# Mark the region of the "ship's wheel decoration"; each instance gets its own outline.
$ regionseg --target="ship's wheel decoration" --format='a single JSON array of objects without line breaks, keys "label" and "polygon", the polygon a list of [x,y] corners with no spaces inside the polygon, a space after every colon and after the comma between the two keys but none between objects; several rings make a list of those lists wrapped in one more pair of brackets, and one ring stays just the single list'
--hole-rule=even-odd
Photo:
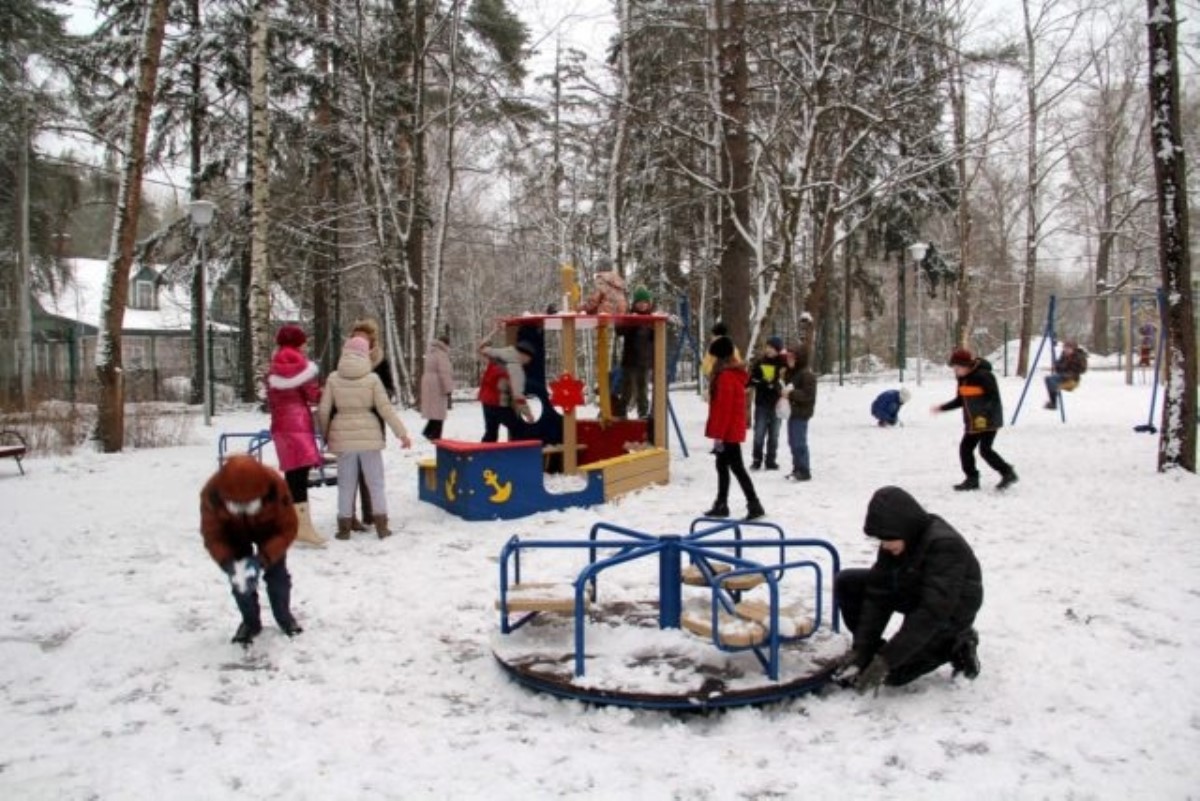
[{"label": "ship's wheel decoration", "polygon": [[553,405],[562,409],[565,413],[570,414],[578,407],[583,405],[584,401],[583,393],[584,383],[569,372],[564,372],[548,384],[551,392],[550,399]]}]

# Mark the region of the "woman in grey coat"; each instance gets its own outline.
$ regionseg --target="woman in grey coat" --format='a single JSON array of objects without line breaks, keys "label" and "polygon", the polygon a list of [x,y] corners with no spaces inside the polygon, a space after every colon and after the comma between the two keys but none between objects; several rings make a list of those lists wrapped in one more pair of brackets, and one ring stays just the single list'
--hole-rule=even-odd
[{"label": "woman in grey coat", "polygon": [[444,334],[431,342],[425,356],[420,389],[420,412],[427,421],[422,433],[426,439],[432,441],[441,439],[443,424],[449,408],[450,396],[454,388],[448,336]]}]

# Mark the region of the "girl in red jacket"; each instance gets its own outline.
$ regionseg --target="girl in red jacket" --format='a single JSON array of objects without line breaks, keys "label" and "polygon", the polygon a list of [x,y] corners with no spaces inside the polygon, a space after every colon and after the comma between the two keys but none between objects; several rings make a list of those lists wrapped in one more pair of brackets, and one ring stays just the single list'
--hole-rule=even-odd
[{"label": "girl in red jacket", "polygon": [[321,394],[317,365],[309,360],[303,349],[307,338],[305,332],[298,326],[289,324],[281,327],[275,336],[278,348],[273,357],[266,380],[267,403],[270,411],[272,441],[299,517],[298,541],[316,547],[325,547],[326,541],[314,528],[309,511],[307,491],[310,468],[319,465],[322,458],[317,445],[310,406],[317,404]]},{"label": "girl in red jacket", "polygon": [[712,508],[704,513],[708,517],[729,517],[728,498],[731,472],[736,478],[747,501],[747,521],[765,516],[764,511],[743,461],[741,446],[746,434],[746,387],[749,377],[747,370],[735,354],[732,340],[725,336],[714,339],[707,350],[716,360],[712,375],[706,436],[716,442],[714,449],[718,479],[718,494]]}]

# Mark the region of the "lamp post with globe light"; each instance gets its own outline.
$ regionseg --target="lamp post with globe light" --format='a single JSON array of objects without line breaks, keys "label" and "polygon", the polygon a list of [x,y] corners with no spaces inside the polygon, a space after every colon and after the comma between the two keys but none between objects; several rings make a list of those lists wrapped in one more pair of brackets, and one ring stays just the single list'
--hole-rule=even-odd
[{"label": "lamp post with globe light", "polygon": [[197,236],[199,249],[198,267],[200,292],[197,300],[200,320],[200,373],[204,422],[206,426],[211,425],[212,407],[211,380],[211,366],[209,357],[208,326],[207,278],[205,244],[207,231],[214,218],[216,207],[211,201],[196,199],[187,204],[192,224]]}]

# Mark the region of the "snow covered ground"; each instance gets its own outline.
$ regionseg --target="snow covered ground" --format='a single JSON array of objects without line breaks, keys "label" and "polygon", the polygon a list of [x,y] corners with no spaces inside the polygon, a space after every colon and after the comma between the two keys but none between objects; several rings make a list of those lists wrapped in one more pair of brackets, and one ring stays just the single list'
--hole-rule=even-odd
[{"label": "snow covered ground", "polygon": [[[704,408],[693,393],[672,394],[692,455],[673,452],[672,483],[599,508],[550,513],[510,522],[466,523],[416,499],[416,461],[431,448],[386,452],[389,500],[398,535],[384,542],[362,534],[321,551],[293,549],[294,609],[307,631],[290,642],[271,625],[248,654],[228,642],[238,619],[223,576],[211,563],[198,537],[198,489],[214,468],[218,433],[265,428],[265,415],[218,413],[210,430],[197,424],[188,445],[137,452],[29,459],[23,479],[10,461],[0,462],[0,502],[6,555],[0,563],[0,799],[241,799],[539,798],[686,799],[846,797],[852,799],[1200,798],[1200,484],[1194,474],[1155,472],[1157,436],[1132,431],[1148,417],[1150,386],[1125,386],[1119,373],[1094,369],[1067,401],[1068,423],[1040,407],[1045,394],[1037,380],[1017,425],[1001,431],[996,449],[1015,465],[1022,481],[1003,495],[985,467],[983,492],[955,493],[960,415],[930,416],[928,406],[953,396],[950,372],[932,368],[904,411],[902,429],[877,430],[866,410],[895,375],[871,384],[823,382],[811,433],[814,481],[796,486],[777,472],[754,475],[770,518],[796,536],[823,536],[836,544],[846,565],[868,564],[875,549],[860,531],[866,502],[878,486],[896,482],[965,533],[983,564],[986,598],[979,620],[983,674],[974,682],[951,678],[948,668],[873,698],[836,690],[766,708],[691,716],[590,706],[538,695],[512,683],[493,660],[497,553],[509,535],[580,537],[598,519],[656,532],[678,532],[711,501],[716,477],[702,436]],[[482,429],[477,405],[463,403],[452,409],[446,435],[474,440]],[[328,533],[334,528],[335,490],[321,487],[311,494],[315,520]],[[1000,378],[1010,418],[1023,384],[1016,378]],[[422,424],[411,409],[402,415],[414,434]]]}]

